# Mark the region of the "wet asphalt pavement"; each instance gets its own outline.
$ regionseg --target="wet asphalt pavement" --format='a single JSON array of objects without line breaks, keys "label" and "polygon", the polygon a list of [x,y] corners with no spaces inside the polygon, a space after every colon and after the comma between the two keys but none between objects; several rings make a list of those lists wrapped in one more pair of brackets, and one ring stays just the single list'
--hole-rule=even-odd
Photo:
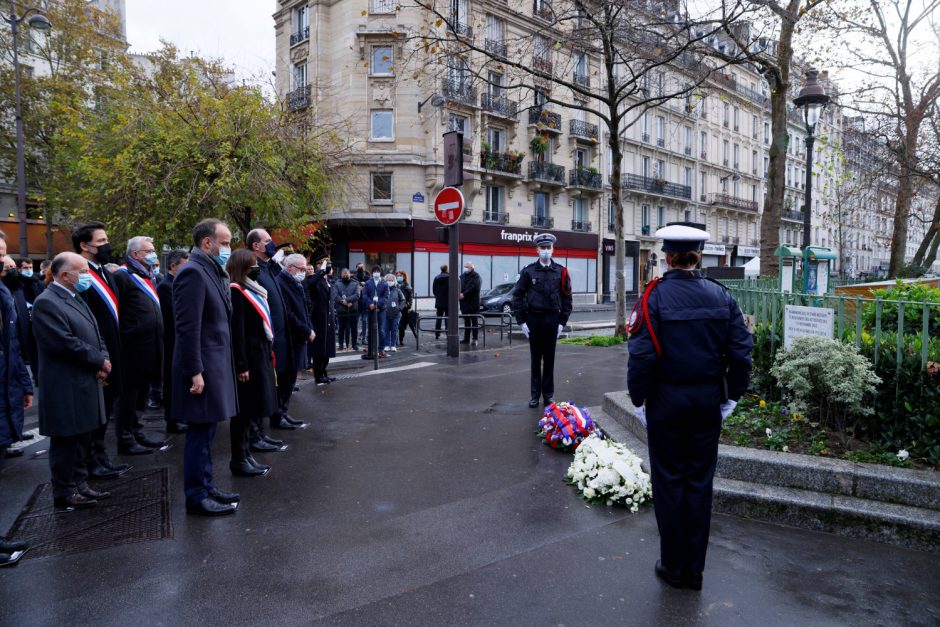
[{"label": "wet asphalt pavement", "polygon": [[[353,361],[332,369],[342,379],[326,387],[304,381],[290,412],[311,425],[298,432],[274,432],[290,443],[286,452],[255,456],[274,466],[268,476],[255,479],[232,478],[228,470],[228,429],[221,427],[214,444],[217,484],[241,492],[242,503],[236,515],[210,520],[184,514],[181,481],[182,435],[165,453],[129,460],[140,469],[165,466],[170,469],[172,538],[67,555],[23,560],[16,568],[0,570],[0,623],[12,625],[293,624],[392,625],[798,625],[939,624],[940,620],[940,560],[936,556],[878,544],[716,515],[702,593],[669,589],[652,575],[659,544],[651,506],[634,515],[617,508],[587,507],[562,480],[571,457],[542,446],[533,435],[538,411],[528,409],[528,351],[517,341],[514,346],[472,351],[453,361],[431,351],[397,353],[375,374]],[[559,347],[555,398],[597,407],[606,391],[625,388],[625,348]],[[0,485],[0,529],[7,530],[37,485],[48,480],[47,457],[29,458],[45,444],[37,441],[22,458],[8,460]]]}]

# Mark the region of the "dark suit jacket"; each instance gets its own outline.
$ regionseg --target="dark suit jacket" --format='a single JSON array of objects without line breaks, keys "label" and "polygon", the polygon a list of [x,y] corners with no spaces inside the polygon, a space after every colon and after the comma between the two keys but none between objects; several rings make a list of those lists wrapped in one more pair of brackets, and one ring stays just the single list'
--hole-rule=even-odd
[{"label": "dark suit jacket", "polygon": [[386,306],[386,300],[388,296],[388,286],[384,279],[379,281],[377,286],[374,280],[370,278],[365,283],[361,292],[361,301],[365,310],[368,311],[369,305],[373,304],[375,295],[377,296],[376,307],[376,311],[383,311]]},{"label": "dark suit jacket", "polygon": [[173,352],[175,340],[175,330],[173,316],[172,288],[174,276],[168,273],[165,278],[157,287],[157,292],[160,299],[161,312],[163,323],[163,374],[162,372],[164,414],[166,419],[172,420],[172,388],[171,381]]},{"label": "dark suit jacket", "polygon": [[284,301],[286,321],[286,334],[289,339],[294,361],[282,364],[278,359],[277,367],[278,371],[291,369],[300,370],[307,367],[307,344],[312,328],[307,300],[303,285],[286,272],[282,271],[276,277]]},{"label": "dark suit jacket", "polygon": [[479,312],[480,308],[480,293],[482,284],[482,280],[479,274],[474,270],[461,274],[460,281],[460,292],[465,296],[459,302],[460,311],[464,314],[474,314]]},{"label": "dark suit jacket", "polygon": [[63,288],[51,284],[36,299],[33,310],[33,327],[40,360],[38,409],[40,431],[43,435],[63,437],[91,432],[106,422],[103,391],[95,376],[108,358],[108,353],[94,317],[89,309]]},{"label": "dark suit jacket", "polygon": [[312,357],[328,358],[335,357],[335,346],[336,342],[335,329],[336,312],[334,307],[332,286],[324,272],[318,271],[305,280],[305,287],[308,294],[311,306],[311,319],[316,336],[310,347]]},{"label": "dark suit jacket", "polygon": [[13,298],[5,286],[0,285],[0,318],[3,322],[0,337],[0,392],[3,396],[4,404],[0,411],[0,446],[6,446],[21,439],[24,420],[24,395],[33,393],[32,383],[21,353],[17,329],[19,318],[14,306]]},{"label": "dark suit jacket", "polygon": [[[119,328],[119,323],[115,319],[95,287],[88,289],[82,296],[94,315],[99,331],[105,342],[112,366],[112,371],[107,380],[108,395],[118,395],[123,387],[123,377],[124,373]],[[118,303],[119,315],[121,311],[121,304],[116,292],[116,288],[110,272],[102,267],[96,269],[89,261],[89,269],[105,281]]]},{"label": "dark suit jacket", "polygon": [[442,272],[434,278],[432,286],[432,292],[435,298],[435,309],[448,309],[449,305],[449,297],[448,293],[449,285],[449,274]]},{"label": "dark suit jacket", "polygon": [[276,277],[283,272],[275,261],[263,261],[259,259],[260,274],[257,282],[268,291],[268,302],[271,314],[274,337],[273,347],[277,364],[289,364],[294,363],[292,344],[287,333],[287,323],[286,308],[280,285]]},{"label": "dark suit jacket", "polygon": [[[238,414],[238,408],[232,347],[230,322],[232,310],[228,278],[216,261],[194,247],[189,262],[180,269],[173,282],[173,303],[176,338],[173,359],[172,388],[173,418],[198,424],[223,421]],[[205,384],[203,392],[198,395],[191,394],[192,376],[202,373]]]},{"label": "dark suit jacket", "polygon": [[140,388],[162,379],[163,355],[163,319],[160,305],[154,301],[130,275],[134,274],[145,279],[132,265],[125,267],[111,274],[120,303],[120,335],[122,349],[129,358],[124,364],[124,384],[130,388]]}]

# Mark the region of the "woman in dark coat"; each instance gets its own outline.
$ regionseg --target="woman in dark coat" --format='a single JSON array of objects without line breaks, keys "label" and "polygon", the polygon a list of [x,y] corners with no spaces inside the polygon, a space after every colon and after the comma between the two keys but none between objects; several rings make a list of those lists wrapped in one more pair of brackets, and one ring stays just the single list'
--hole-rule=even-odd
[{"label": "woman in dark coat", "polygon": [[234,476],[263,476],[271,467],[254,460],[249,448],[249,430],[251,423],[274,413],[277,405],[277,396],[273,354],[273,329],[266,291],[257,281],[260,273],[257,257],[249,250],[241,249],[233,252],[227,263],[226,269],[231,279],[232,321],[232,342],[237,384],[239,414],[231,422],[231,440],[232,456],[230,468]]},{"label": "woman in dark coat", "polygon": [[310,347],[310,356],[315,377],[317,383],[329,383],[336,380],[327,373],[329,359],[336,356],[335,310],[332,295],[332,287],[330,280],[333,268],[329,261],[325,258],[318,260],[319,269],[306,279],[306,288],[311,308],[311,323],[316,335]]},{"label": "woman in dark coat", "polygon": [[402,311],[398,332],[398,345],[403,346],[406,329],[410,327],[413,334],[417,339],[417,313],[414,309],[414,290],[410,284],[407,272],[399,269],[395,274],[397,283],[403,294],[405,301]]}]

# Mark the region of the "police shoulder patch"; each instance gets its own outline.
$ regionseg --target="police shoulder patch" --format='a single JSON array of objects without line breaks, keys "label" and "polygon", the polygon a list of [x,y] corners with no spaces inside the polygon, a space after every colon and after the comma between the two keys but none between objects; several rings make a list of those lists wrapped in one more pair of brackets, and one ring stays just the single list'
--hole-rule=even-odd
[{"label": "police shoulder patch", "polygon": [[638,308],[634,306],[627,324],[627,331],[632,334],[639,330],[640,323],[639,317],[639,313]]}]

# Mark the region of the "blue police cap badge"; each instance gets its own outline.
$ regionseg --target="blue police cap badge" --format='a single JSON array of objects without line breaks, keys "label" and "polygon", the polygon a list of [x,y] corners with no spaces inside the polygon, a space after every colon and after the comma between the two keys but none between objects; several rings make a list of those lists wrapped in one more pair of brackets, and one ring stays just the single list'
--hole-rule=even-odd
[{"label": "blue police cap badge", "polygon": [[663,240],[662,250],[666,252],[678,252],[701,251],[705,243],[710,237],[709,233],[701,229],[683,225],[674,224],[658,229],[655,234],[655,237]]},{"label": "blue police cap badge", "polygon": [[556,237],[549,233],[543,233],[538,235],[534,238],[534,242],[535,246],[554,246],[556,241]]}]

